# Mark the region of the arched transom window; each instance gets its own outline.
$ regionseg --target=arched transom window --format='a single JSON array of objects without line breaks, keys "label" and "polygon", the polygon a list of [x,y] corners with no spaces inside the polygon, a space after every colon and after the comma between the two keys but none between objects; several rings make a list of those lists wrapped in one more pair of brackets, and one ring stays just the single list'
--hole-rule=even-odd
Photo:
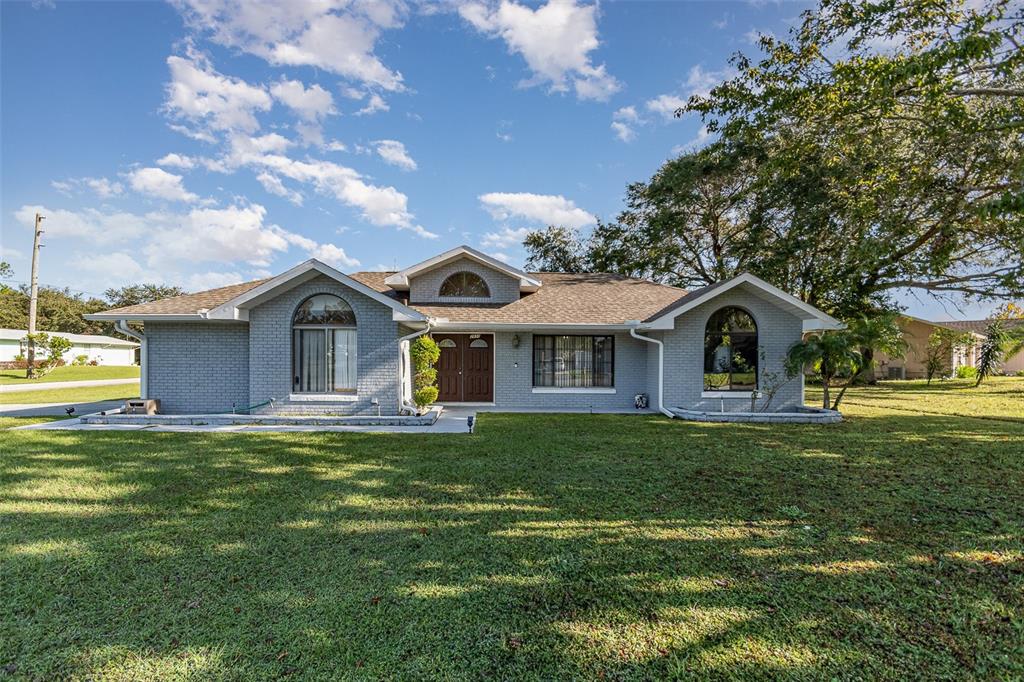
[{"label": "arched transom window", "polygon": [[472,272],[462,271],[453,274],[446,278],[440,287],[439,296],[444,297],[490,298],[489,287],[482,277]]},{"label": "arched transom window", "polygon": [[340,297],[328,294],[318,294],[306,299],[296,310],[292,318],[293,352],[293,392],[309,393],[354,392],[356,388],[357,368],[357,335],[355,314],[350,305]]},{"label": "arched transom window", "polygon": [[704,345],[704,391],[751,391],[756,389],[758,370],[758,349],[757,326],[750,314],[738,307],[725,307],[712,314],[706,325]]}]

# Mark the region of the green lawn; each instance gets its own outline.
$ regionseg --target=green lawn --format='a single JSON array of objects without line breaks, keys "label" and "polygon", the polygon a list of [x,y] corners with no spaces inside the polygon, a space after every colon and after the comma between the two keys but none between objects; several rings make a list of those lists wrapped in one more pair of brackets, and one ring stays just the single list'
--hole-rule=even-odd
[{"label": "green lawn", "polygon": [[1022,678],[1024,668],[1024,424],[931,413],[959,411],[952,392],[935,390],[912,402],[930,413],[895,411],[871,402],[874,388],[854,391],[846,422],[835,426],[694,424],[650,416],[481,415],[475,435],[265,434],[185,434],[138,432],[4,432],[0,458],[0,670],[25,678],[179,679],[352,678],[381,679],[727,678],[797,679]]},{"label": "green lawn", "polygon": [[26,370],[0,370],[0,385],[9,384],[23,384],[47,382],[95,380],[136,378],[140,376],[139,366],[70,366],[56,367],[50,372],[40,379],[28,380],[25,375]]},{"label": "green lawn", "polygon": [[74,402],[91,402],[105,400],[119,400],[137,397],[140,389],[138,383],[129,384],[100,386],[92,386],[28,391],[8,392],[0,391],[0,404],[28,404]]},{"label": "green lawn", "polygon": [[[882,408],[901,412],[991,417],[1024,422],[1024,379],[1013,377],[991,377],[975,388],[973,380],[933,380],[930,385],[925,380],[895,381],[882,381],[878,386],[853,392],[848,391],[841,405],[841,410],[849,406]],[[821,405],[821,388],[808,386],[806,392],[807,403],[817,406]],[[832,389],[834,398],[838,389]]]}]

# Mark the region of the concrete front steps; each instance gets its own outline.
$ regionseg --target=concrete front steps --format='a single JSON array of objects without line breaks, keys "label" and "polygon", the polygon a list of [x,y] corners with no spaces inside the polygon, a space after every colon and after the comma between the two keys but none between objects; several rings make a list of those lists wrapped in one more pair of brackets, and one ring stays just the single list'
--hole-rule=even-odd
[{"label": "concrete front steps", "polygon": [[792,412],[747,412],[735,411],[721,412],[693,410],[676,407],[669,410],[679,418],[690,421],[727,423],[801,423],[830,424],[842,421],[842,415],[837,411],[803,406]]},{"label": "concrete front steps", "polygon": [[175,415],[167,414],[146,415],[126,414],[97,414],[80,417],[81,424],[89,424],[171,426],[226,426],[233,425],[256,426],[431,426],[436,422],[444,408],[435,406],[423,415],[415,416],[337,415],[275,415],[271,414],[249,415],[225,414]]}]

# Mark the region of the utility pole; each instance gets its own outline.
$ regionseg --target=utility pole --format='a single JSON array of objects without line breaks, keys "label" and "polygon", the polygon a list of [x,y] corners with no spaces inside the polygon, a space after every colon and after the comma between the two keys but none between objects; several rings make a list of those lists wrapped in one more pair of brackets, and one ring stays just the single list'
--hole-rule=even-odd
[{"label": "utility pole", "polygon": [[26,377],[30,379],[35,376],[35,340],[38,297],[38,261],[40,246],[40,239],[42,232],[41,225],[45,217],[36,212],[35,217],[35,229],[31,264],[30,287],[30,297],[28,327],[28,344]]}]

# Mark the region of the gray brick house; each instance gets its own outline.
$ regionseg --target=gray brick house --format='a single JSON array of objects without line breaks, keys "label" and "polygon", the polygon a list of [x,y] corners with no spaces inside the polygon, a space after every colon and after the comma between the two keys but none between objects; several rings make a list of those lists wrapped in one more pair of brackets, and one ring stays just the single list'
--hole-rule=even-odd
[{"label": "gray brick house", "polygon": [[[840,328],[840,322],[748,273],[692,292],[647,281],[605,274],[526,273],[463,245],[398,272],[359,272],[346,275],[314,258],[276,277],[89,315],[89,319],[114,321],[124,330],[129,322],[141,322],[142,396],[161,400],[161,412],[181,414],[241,411],[310,414],[400,414],[412,410],[408,344],[419,335],[430,334],[442,348],[438,369],[439,402],[490,405],[501,408],[630,410],[637,394],[646,394],[653,409],[744,411],[763,400],[764,384],[783,374],[785,352],[809,330]],[[777,391],[768,411],[790,411],[803,404],[803,376],[792,378]]]}]

